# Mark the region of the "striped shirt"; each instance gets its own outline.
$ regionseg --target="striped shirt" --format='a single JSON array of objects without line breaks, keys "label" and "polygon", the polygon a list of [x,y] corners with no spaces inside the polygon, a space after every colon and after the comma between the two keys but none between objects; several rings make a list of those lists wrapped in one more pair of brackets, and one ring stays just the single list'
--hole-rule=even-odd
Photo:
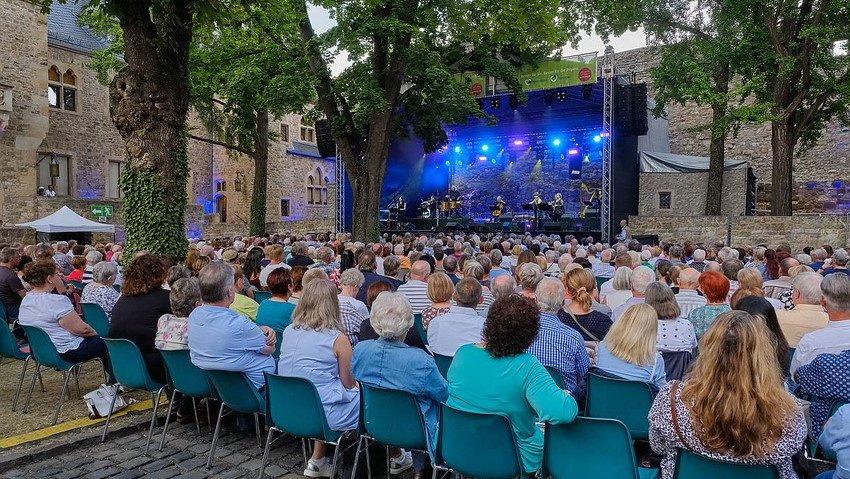
[{"label": "striped shirt", "polygon": [[399,286],[397,291],[403,293],[410,303],[412,309],[414,314],[421,314],[423,310],[432,304],[432,302],[428,296],[427,291],[428,287],[427,283],[420,280],[412,279],[406,283]]},{"label": "striped shirt", "polygon": [[707,305],[704,297],[699,295],[696,290],[684,289],[680,288],[680,292],[674,296],[679,306],[681,311],[680,317],[686,319],[687,319],[691,311],[699,307]]},{"label": "striped shirt", "polygon": [[82,282],[84,283],[88,283],[93,281],[93,266],[91,265],[87,265],[82,276]]},{"label": "striped shirt", "polygon": [[590,361],[581,335],[576,331],[562,323],[555,314],[541,312],[539,333],[533,343],[525,351],[535,356],[542,365],[557,369],[560,373],[566,389],[572,391],[576,389],[578,377],[585,377],[590,366]]},{"label": "striped shirt", "polygon": [[486,289],[482,291],[482,296],[483,302],[476,307],[476,312],[483,317],[487,318],[486,317],[489,312],[490,307],[495,300],[491,292]]},{"label": "striped shirt", "polygon": [[340,295],[338,297],[340,309],[340,318],[344,332],[350,340],[352,346],[357,345],[361,322],[369,318],[369,313],[368,309],[364,303],[354,298],[346,296]]}]

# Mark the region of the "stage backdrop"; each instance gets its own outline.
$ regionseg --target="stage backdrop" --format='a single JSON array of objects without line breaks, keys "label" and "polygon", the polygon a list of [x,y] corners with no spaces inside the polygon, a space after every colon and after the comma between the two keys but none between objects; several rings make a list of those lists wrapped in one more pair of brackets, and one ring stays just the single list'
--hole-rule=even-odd
[{"label": "stage backdrop", "polygon": [[515,214],[522,213],[521,204],[529,202],[535,191],[539,191],[544,201],[550,201],[556,192],[561,192],[565,201],[565,216],[576,216],[581,208],[580,191],[583,182],[588,190],[581,192],[581,198],[589,200],[590,192],[598,192],[601,186],[602,136],[608,133],[601,131],[603,91],[600,83],[527,93],[528,102],[513,109],[509,95],[483,98],[485,112],[492,115],[492,121],[473,119],[466,125],[446,125],[450,141],[438,152],[426,154],[417,138],[394,139],[389,150],[388,170],[382,193],[383,208],[401,194],[408,203],[407,218],[417,217],[419,201],[434,195],[441,198],[449,192],[450,185],[455,185],[464,199],[463,216],[476,219],[490,218],[489,207],[500,194]]}]

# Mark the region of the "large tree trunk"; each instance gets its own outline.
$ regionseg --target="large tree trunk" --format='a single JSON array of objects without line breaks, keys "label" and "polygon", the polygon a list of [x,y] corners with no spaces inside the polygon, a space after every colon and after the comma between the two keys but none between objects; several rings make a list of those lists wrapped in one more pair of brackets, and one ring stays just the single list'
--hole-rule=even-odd
[{"label": "large tree trunk", "polygon": [[188,79],[188,57],[192,34],[192,14],[187,3],[175,0],[165,8],[156,24],[151,20],[150,1],[123,0],[113,2],[123,31],[126,65],[113,79],[109,87],[111,119],[125,143],[126,159],[120,183],[124,192],[123,215],[126,232],[127,257],[140,250],[147,250],[153,253],[184,256],[187,248],[184,217],[187,200],[186,184],[188,176],[186,121],[189,100]]},{"label": "large tree trunk", "polygon": [[254,160],[255,167],[250,212],[249,235],[258,236],[265,232],[267,193],[268,155],[269,145],[268,132],[269,126],[268,111],[260,108],[257,112]]},{"label": "large tree trunk", "polygon": [[[709,166],[709,173],[706,194],[705,215],[710,216],[720,215],[722,210],[723,177],[725,158],[725,141],[727,133],[726,122],[726,101],[725,103],[712,105],[712,124],[710,130],[711,137],[710,141]],[[725,96],[728,91],[729,63],[721,66],[713,76],[714,86],[714,92]]]},{"label": "large tree trunk", "polygon": [[792,216],[792,184],[794,141],[790,123],[786,118],[771,123],[772,135],[771,141],[773,156],[771,210],[771,214],[778,216]]}]

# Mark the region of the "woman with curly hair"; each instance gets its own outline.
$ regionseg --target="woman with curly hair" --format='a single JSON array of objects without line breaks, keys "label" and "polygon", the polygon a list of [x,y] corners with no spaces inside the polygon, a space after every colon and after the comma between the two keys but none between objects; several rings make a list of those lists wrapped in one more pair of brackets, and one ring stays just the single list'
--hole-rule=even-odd
[{"label": "woman with curly hair", "polygon": [[649,440],[653,451],[663,456],[661,467],[663,479],[670,479],[673,475],[677,451],[681,448],[719,460],[750,464],[769,464],[778,467],[782,479],[797,479],[791,459],[801,448],[807,435],[807,426],[803,411],[783,386],[783,372],[777,359],[775,340],[764,320],[743,311],[731,311],[717,316],[700,343],[700,353],[685,380],[667,383],[659,392],[649,413]]},{"label": "woman with curly hair", "polygon": [[108,338],[128,339],[138,346],[153,381],[165,383],[165,370],[162,358],[154,343],[156,336],[158,321],[161,316],[172,313],[169,291],[162,288],[167,278],[167,270],[158,258],[148,253],[135,258],[124,271],[121,295],[113,308]]},{"label": "woman with curly hair", "polygon": [[483,342],[464,345],[458,349],[448,373],[449,397],[446,404],[454,408],[470,412],[502,414],[509,419],[518,444],[524,471],[532,474],[541,468],[544,436],[536,423],[537,420],[555,424],[572,422],[577,413],[577,404],[569,392],[559,389],[547,371],[534,356],[525,352],[535,339],[539,329],[539,312],[536,304],[518,295],[511,295],[494,302],[485,321],[483,332]]}]

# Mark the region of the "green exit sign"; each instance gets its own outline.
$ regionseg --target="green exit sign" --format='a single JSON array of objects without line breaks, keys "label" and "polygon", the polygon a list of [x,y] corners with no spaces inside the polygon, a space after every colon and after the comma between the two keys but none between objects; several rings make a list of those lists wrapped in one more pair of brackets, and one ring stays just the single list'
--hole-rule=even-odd
[{"label": "green exit sign", "polygon": [[114,213],[114,207],[110,205],[91,205],[90,207],[91,215],[94,217],[108,218],[113,217]]}]

